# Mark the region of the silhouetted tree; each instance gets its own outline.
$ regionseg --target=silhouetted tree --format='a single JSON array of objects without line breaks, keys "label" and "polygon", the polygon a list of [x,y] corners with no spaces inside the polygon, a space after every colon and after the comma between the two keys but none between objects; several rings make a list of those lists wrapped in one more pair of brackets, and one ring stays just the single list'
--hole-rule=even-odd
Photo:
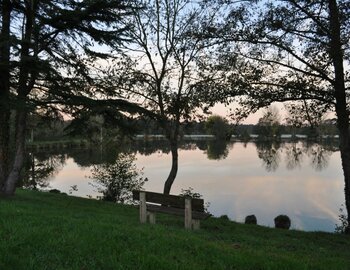
[{"label": "silhouetted tree", "polygon": [[[128,1],[95,0],[87,1],[64,0],[60,1],[38,0],[15,1],[9,0],[2,0],[0,4],[0,146],[0,193],[10,195],[14,193],[25,159],[25,135],[28,112],[35,111],[49,114],[53,117],[57,116],[57,109],[64,109],[57,104],[94,106],[101,103],[96,103],[96,68],[92,73],[92,68],[96,67],[97,59],[104,58],[106,54],[95,51],[96,44],[115,45],[121,42],[126,25],[121,26],[119,23],[122,17],[128,15],[132,6]],[[114,109],[132,107],[127,101],[115,101]],[[78,112],[82,107],[72,107],[71,112]],[[104,100],[104,106],[112,106],[109,101]],[[13,128],[9,127],[14,118]]]},{"label": "silhouetted tree", "polygon": [[279,112],[277,108],[275,107],[271,107],[267,108],[263,113],[263,116],[259,119],[257,124],[255,128],[255,133],[259,135],[259,137],[268,138],[272,138],[280,135],[280,121],[281,121]]},{"label": "silhouetted tree", "polygon": [[207,121],[205,123],[205,127],[207,131],[208,134],[215,135],[216,139],[219,140],[226,140],[230,139],[231,135],[231,133],[230,126],[228,122],[224,117],[217,115],[213,115],[208,117]]},{"label": "silhouetted tree", "polygon": [[[339,133],[341,158],[344,175],[346,208],[350,211],[350,145],[348,96],[349,82],[348,64],[350,59],[350,46],[349,42],[350,30],[350,2],[343,0],[327,0],[307,1],[285,0],[287,1],[216,1],[225,16],[218,18],[217,23],[208,28],[202,36],[215,39],[221,44],[217,67],[224,71],[232,92],[231,97],[245,97],[238,100],[243,107],[237,114],[243,117],[253,111],[277,101],[281,102],[290,101],[302,101],[307,103],[309,107],[317,108],[318,112],[334,111],[337,118],[337,126]],[[237,2],[242,4],[237,7]]]},{"label": "silhouetted tree", "polygon": [[116,67],[114,71],[116,80],[110,84],[115,85],[117,89],[125,89],[124,93],[116,90],[115,95],[124,96],[125,99],[135,100],[141,106],[147,110],[153,112],[169,143],[172,156],[172,163],[170,172],[164,184],[164,193],[169,193],[178,171],[178,146],[181,135],[180,125],[183,121],[191,119],[203,107],[208,105],[198,94],[199,91],[210,90],[204,88],[204,84],[200,70],[200,60],[205,49],[208,45],[206,40],[194,37],[191,33],[196,29],[201,28],[201,22],[208,14],[204,6],[187,0],[148,0],[143,2],[144,8],[135,11],[127,22],[134,26],[126,31],[131,42],[124,49],[123,57],[116,60]]}]

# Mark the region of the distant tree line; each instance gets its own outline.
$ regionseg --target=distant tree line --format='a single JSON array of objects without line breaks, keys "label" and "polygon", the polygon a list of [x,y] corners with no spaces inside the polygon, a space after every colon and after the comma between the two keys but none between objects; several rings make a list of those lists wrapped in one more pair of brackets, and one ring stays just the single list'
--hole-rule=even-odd
[{"label": "distant tree line", "polygon": [[[129,129],[125,130],[110,124],[106,123],[100,118],[96,117],[85,123],[83,127],[72,132],[70,128],[71,120],[56,119],[37,116],[31,116],[28,121],[28,127],[27,138],[28,142],[53,141],[63,139],[75,138],[88,139],[94,142],[107,142],[119,140],[121,137],[130,138],[137,134],[154,135],[164,135],[163,130],[154,119],[144,117],[132,120],[129,124]],[[268,110],[259,120],[257,124],[231,124],[223,117],[216,115],[208,117],[208,119],[199,121],[194,120],[185,122],[180,125],[179,136],[204,134],[215,135],[216,139],[221,140],[227,140],[233,135],[236,137],[244,140],[250,135],[255,134],[267,139],[277,137],[282,134],[315,136],[315,131],[317,135],[328,135],[333,136],[338,134],[334,119],[326,119],[314,126],[306,124],[298,125],[293,125],[288,122],[282,124],[278,117],[276,120]]]}]

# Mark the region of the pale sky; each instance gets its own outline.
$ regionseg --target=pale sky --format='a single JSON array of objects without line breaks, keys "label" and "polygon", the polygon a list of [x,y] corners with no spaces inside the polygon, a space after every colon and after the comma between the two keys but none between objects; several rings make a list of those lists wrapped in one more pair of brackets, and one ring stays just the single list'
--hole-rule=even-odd
[{"label": "pale sky", "polygon": [[[214,113],[212,114],[216,114],[225,117],[229,114],[229,108],[236,109],[234,108],[238,106],[236,104],[228,105],[230,106],[226,107],[222,104],[217,104],[210,110]],[[242,124],[257,124],[258,121],[261,116],[262,118],[262,116],[264,109],[260,109],[259,111],[253,114],[252,114],[243,121]],[[284,105],[281,103],[273,103],[272,107],[273,106],[276,107],[280,110],[280,114],[283,121],[285,117]]]}]

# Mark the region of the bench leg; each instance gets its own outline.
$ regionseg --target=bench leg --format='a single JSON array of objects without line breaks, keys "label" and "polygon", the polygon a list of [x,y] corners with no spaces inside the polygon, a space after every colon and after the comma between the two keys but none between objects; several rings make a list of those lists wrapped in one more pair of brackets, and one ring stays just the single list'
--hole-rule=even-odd
[{"label": "bench leg", "polygon": [[140,216],[140,223],[146,223],[147,221],[147,211],[146,200],[146,196],[145,192],[140,192],[140,204],[139,208],[140,214],[139,212]]},{"label": "bench leg", "polygon": [[192,228],[192,211],[191,202],[191,198],[187,197],[186,199],[185,197],[185,228],[191,230]]},{"label": "bench leg", "polygon": [[155,213],[147,212],[147,216],[149,217],[149,223],[151,224],[155,224],[156,222],[156,220]]},{"label": "bench leg", "polygon": [[193,230],[201,229],[200,228],[200,220],[192,220],[192,226]]}]

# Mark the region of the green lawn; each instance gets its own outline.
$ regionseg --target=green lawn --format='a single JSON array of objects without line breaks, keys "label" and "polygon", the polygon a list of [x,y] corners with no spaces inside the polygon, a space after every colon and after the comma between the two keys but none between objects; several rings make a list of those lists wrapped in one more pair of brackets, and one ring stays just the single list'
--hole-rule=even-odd
[{"label": "green lawn", "polygon": [[350,237],[336,234],[277,230],[259,226],[238,224],[227,220],[211,218],[203,222],[200,231],[186,231],[183,227],[183,219],[170,216],[157,216],[157,225],[139,224],[137,208],[56,194],[19,190],[14,198],[0,199],[0,269],[132,269],[290,269],[350,269]]}]

